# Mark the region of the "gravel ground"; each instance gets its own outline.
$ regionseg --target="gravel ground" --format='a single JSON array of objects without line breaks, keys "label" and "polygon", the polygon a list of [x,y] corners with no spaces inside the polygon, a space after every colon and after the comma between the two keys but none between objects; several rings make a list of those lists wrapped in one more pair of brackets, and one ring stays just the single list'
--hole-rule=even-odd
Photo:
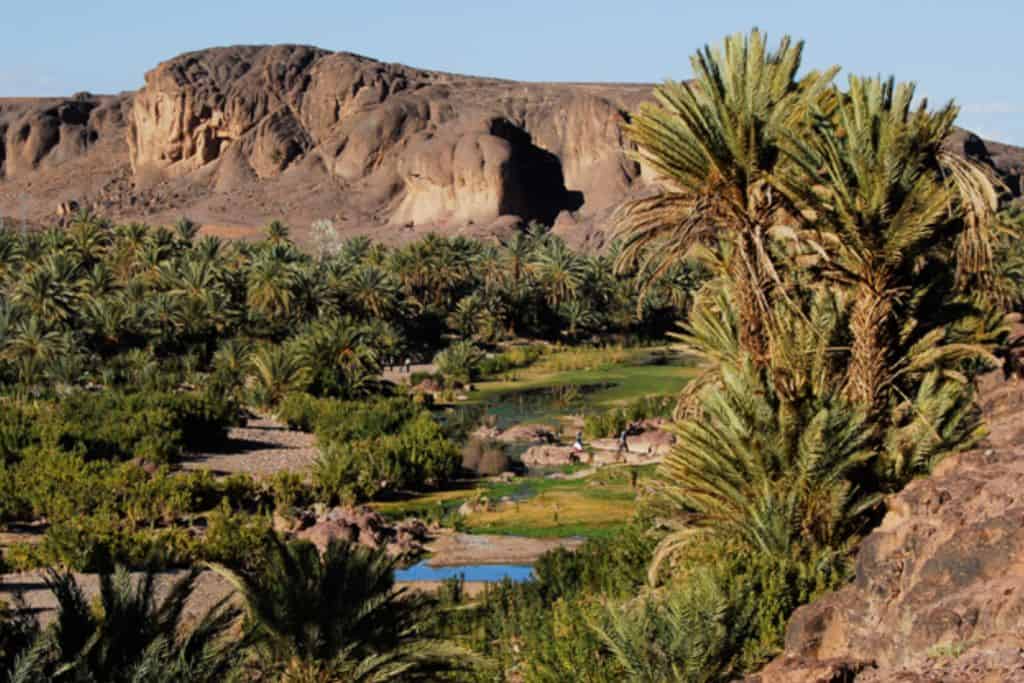
[{"label": "gravel ground", "polygon": [[245,427],[230,429],[229,442],[222,451],[194,454],[181,463],[184,469],[207,469],[219,474],[247,473],[257,478],[267,477],[281,471],[308,473],[319,453],[314,435],[307,433],[288,430],[286,426],[268,418],[261,417],[250,419]]}]

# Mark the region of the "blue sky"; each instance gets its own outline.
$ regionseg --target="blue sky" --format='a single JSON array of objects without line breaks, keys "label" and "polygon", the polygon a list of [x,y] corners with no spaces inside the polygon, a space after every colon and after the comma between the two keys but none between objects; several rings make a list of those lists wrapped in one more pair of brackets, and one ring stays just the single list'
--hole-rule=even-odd
[{"label": "blue sky", "polygon": [[1024,146],[1024,0],[864,0],[840,3],[787,0],[620,1],[536,0],[418,0],[276,0],[172,0],[162,3],[143,0],[50,0],[44,3],[20,0],[4,7],[4,29],[0,35],[0,96],[59,95],[78,91],[113,92],[140,87],[145,70],[178,53],[215,45],[279,43],[311,44],[426,68],[525,80],[622,81],[652,82],[689,75],[688,57],[695,49],[726,34],[759,26],[775,38],[785,32],[807,40],[806,65],[842,65],[847,72],[892,75],[919,83],[922,93],[937,101],[955,97],[964,109],[960,123],[988,137]]}]

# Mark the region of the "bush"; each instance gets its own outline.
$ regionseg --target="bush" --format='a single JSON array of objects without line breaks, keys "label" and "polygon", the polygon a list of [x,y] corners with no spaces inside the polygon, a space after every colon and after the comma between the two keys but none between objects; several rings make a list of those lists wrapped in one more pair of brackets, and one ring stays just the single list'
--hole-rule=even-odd
[{"label": "bush", "polygon": [[226,439],[228,428],[236,421],[237,409],[234,404],[198,394],[174,393],[126,394],[110,391],[94,393],[74,393],[61,400],[55,407],[52,417],[44,418],[41,429],[45,442],[67,452],[78,453],[89,459],[122,460],[136,457],[159,463],[174,462],[188,450],[201,450],[218,447]]},{"label": "bush", "polygon": [[669,396],[647,396],[634,400],[625,406],[611,409],[605,412],[585,417],[584,422],[584,433],[589,438],[610,438],[616,436],[631,423],[649,419],[670,417],[676,402],[676,398]]},{"label": "bush", "polygon": [[497,441],[476,439],[471,439],[463,449],[462,454],[462,468],[481,476],[494,476],[509,470],[510,460],[505,451],[504,445]]},{"label": "bush", "polygon": [[441,428],[429,414],[424,412],[406,423],[398,433],[352,440],[334,439],[321,440],[321,455],[314,467],[314,480],[318,495],[323,502],[332,504],[342,501],[366,500],[387,492],[440,486],[457,473],[460,461],[459,451],[455,444],[445,437]]},{"label": "bush", "polygon": [[485,358],[484,353],[470,341],[459,341],[435,355],[434,362],[445,378],[465,383],[471,382],[479,373],[480,364]]}]

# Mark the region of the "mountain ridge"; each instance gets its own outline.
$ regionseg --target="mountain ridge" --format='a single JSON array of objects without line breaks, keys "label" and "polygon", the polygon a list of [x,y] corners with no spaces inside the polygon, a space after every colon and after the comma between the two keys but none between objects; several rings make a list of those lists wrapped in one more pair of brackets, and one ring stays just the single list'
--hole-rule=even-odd
[{"label": "mountain ridge", "polygon": [[[609,216],[619,202],[648,190],[650,178],[630,156],[621,126],[640,103],[650,98],[652,84],[562,83],[528,82],[434,71],[303,45],[225,46],[184,53],[150,69],[140,90],[111,95],[81,93],[68,98],[0,99],[0,215],[37,223],[53,222],[80,205],[120,220],[169,222],[184,214],[228,236],[248,236],[274,217],[291,223],[299,235],[316,219],[332,219],[343,234],[368,234],[387,242],[406,241],[430,231],[498,237],[534,219],[552,225],[576,247],[600,248]],[[954,143],[968,154],[992,163],[1018,195],[1024,170],[1024,150],[998,144],[998,164],[982,140],[969,136]]]}]

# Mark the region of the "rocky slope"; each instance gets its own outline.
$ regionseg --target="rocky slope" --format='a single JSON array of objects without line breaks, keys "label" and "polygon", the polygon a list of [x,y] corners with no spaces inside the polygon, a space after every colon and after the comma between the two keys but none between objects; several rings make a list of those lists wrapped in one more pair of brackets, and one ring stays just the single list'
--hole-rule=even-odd
[{"label": "rocky slope", "polygon": [[[652,90],[649,85],[523,83],[432,72],[307,46],[224,47],[182,55],[152,69],[138,92],[102,97],[83,94],[66,99],[0,100],[0,215],[39,224],[51,222],[78,204],[122,220],[171,221],[185,214],[227,236],[245,236],[272,218],[282,217],[300,232],[316,219],[331,218],[345,232],[370,234],[389,241],[408,239],[429,230],[495,235],[531,219],[553,224],[576,245],[598,246],[609,213],[626,197],[644,190],[641,169],[627,157],[620,124]],[[1019,192],[1024,151],[965,136],[957,145],[998,166]]]},{"label": "rocky slope", "polygon": [[317,218],[332,218],[343,228],[394,236],[437,228],[487,233],[533,219],[560,225],[583,239],[640,180],[640,168],[626,157],[620,125],[651,89],[645,85],[530,84],[431,72],[303,46],[217,48],[179,56],[148,72],[143,89],[115,97],[78,96],[69,100],[0,100],[0,215],[48,221],[62,202],[74,201],[123,218],[167,220],[185,212],[200,222],[254,227],[277,215],[300,227]]},{"label": "rocky slope", "polygon": [[986,682],[1024,681],[1024,420],[1024,382],[987,379],[983,403],[993,431],[983,449],[948,458],[929,478],[916,481],[889,501],[889,511],[881,526],[864,540],[857,557],[854,583],[796,611],[788,626],[784,654],[748,683]]}]

